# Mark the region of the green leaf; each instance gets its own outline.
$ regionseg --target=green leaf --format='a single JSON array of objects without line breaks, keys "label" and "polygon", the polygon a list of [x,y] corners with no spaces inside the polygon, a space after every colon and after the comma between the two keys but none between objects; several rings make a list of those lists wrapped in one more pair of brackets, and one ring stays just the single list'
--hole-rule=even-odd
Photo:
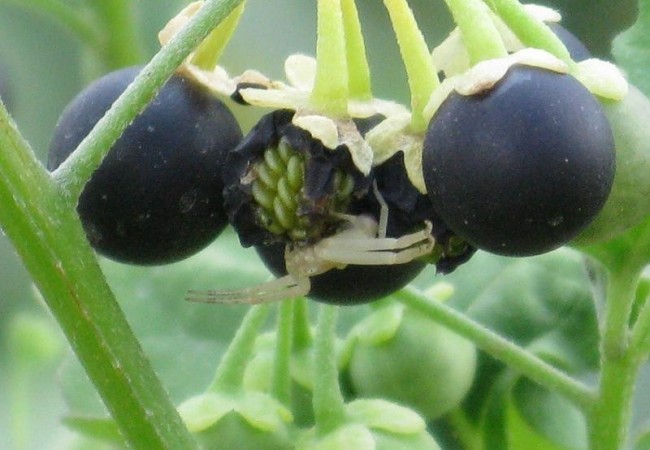
[{"label": "green leaf", "polygon": [[[566,448],[558,446],[541,436],[534,430],[529,425],[521,416],[514,405],[511,402],[508,406],[508,450],[527,450],[531,449],[540,450],[570,450]],[[572,448],[571,450],[576,450]]]},{"label": "green leaf", "polygon": [[[587,433],[585,417],[579,410],[565,399],[524,378],[519,378],[512,391],[512,408],[516,408],[517,416],[533,431],[554,445],[561,448],[582,449],[587,447]],[[513,423],[509,421],[509,429]]]},{"label": "green leaf", "polygon": [[[577,358],[571,361],[572,370],[595,367],[598,361],[597,348],[598,331],[596,315],[589,282],[583,263],[583,257],[578,253],[565,248],[554,252],[533,258],[505,258],[479,253],[467,264],[447,278],[456,286],[456,293],[449,303],[467,305],[468,315],[502,335],[523,346],[539,343],[546,335],[557,343],[559,339],[564,348],[558,348],[557,356],[565,355],[569,348]],[[553,346],[545,346],[547,355],[553,352]]]}]

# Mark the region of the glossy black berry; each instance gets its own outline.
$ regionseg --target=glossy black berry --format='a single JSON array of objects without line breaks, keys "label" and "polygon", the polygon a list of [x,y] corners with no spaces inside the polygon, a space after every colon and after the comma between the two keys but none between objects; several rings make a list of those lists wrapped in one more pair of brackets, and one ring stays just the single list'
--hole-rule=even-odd
[{"label": "glossy black berry", "polygon": [[[98,252],[118,261],[140,264],[161,264],[180,260],[200,250],[213,240],[226,226],[227,218],[223,208],[221,171],[226,154],[240,142],[242,135],[238,123],[224,104],[195,82],[177,73],[166,83],[151,104],[137,117],[111,149],[84,189],[77,207],[88,238]],[[139,72],[139,66],[112,72],[91,84],[75,98],[63,113],[57,125],[49,148],[48,168],[53,171],[67,158]]]},{"label": "glossy black berry", "polygon": [[423,172],[429,196],[437,213],[456,234],[474,246],[497,254],[522,256],[542,253],[563,245],[574,237],[593,220],[603,206],[611,188],[615,169],[614,145],[611,128],[599,103],[586,88],[571,76],[524,66],[515,66],[490,90],[476,95],[464,96],[454,92],[443,103],[432,119],[425,140],[423,154]]}]

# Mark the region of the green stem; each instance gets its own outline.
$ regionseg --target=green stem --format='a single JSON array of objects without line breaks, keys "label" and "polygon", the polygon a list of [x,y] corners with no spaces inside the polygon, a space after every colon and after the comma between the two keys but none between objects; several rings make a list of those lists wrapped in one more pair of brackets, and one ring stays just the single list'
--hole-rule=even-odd
[{"label": "green stem", "polygon": [[223,356],[218,368],[214,379],[208,388],[208,391],[217,392],[237,392],[241,390],[246,366],[253,353],[255,342],[263,325],[268,315],[270,308],[270,304],[260,304],[250,308]]},{"label": "green stem", "polygon": [[205,70],[211,70],[215,68],[221,56],[237,27],[244,11],[246,2],[244,0],[240,5],[221,22],[195,50],[192,60],[193,64]]},{"label": "green stem", "polygon": [[343,20],[340,0],[321,0],[317,1],[318,13],[317,40],[317,65],[314,85],[310,100],[311,107],[321,113],[333,117],[343,117],[347,115],[347,104],[349,96],[348,85],[348,72],[346,59],[344,56],[346,52],[345,31],[343,25]]},{"label": "green stem", "polygon": [[194,441],[187,431],[139,345],[102,274],[93,252],[88,244],[73,201],[62,193],[19,133],[4,107],[0,104],[0,223],[4,232],[8,236],[84,368],[122,432],[133,448],[144,449],[195,448]]},{"label": "green stem", "polygon": [[442,302],[432,300],[415,288],[408,287],[395,294],[397,299],[408,306],[423,313],[430,318],[472,341],[482,350],[541,385],[562,395],[584,410],[589,410],[595,400],[595,393],[588,387],[518,346],[476,322]]},{"label": "green stem", "polygon": [[432,93],[440,84],[434,64],[424,37],[419,29],[412,11],[405,0],[384,0],[384,4],[389,13],[394,31],[399,45],[402,58],[406,68],[411,96],[411,130],[415,133],[420,133],[425,131],[428,125],[428,120],[423,116],[423,111]]},{"label": "green stem", "polygon": [[309,318],[309,306],[307,300],[304,298],[295,299],[294,310],[294,315],[293,338],[294,350],[297,352],[308,348],[312,345],[313,339],[311,325]]},{"label": "green stem", "polygon": [[[116,101],[111,108],[70,156],[54,173],[55,178],[68,193],[72,199],[77,199],[87,181],[115,142],[135,117],[155,95],[158,90],[195,47],[204,40],[215,24],[227,17],[242,0],[208,0],[186,27],[177,34],[168,44],[163,47],[143,69],[133,82]],[[113,2],[97,2],[109,4]]]},{"label": "green stem", "polygon": [[611,271],[607,294],[607,299],[601,343],[601,375],[597,400],[589,417],[589,434],[593,450],[613,450],[623,448],[628,434],[631,417],[633,393],[636,378],[642,359],[630,348],[629,324],[640,268],[627,266]]},{"label": "green stem", "polygon": [[488,2],[497,15],[503,20],[525,46],[545,50],[570,65],[574,64],[566,47],[553,31],[543,22],[530,15],[518,0],[489,0]]},{"label": "green stem", "polygon": [[503,57],[507,54],[503,41],[491,18],[489,9],[482,0],[445,0],[451,12],[454,19],[460,30],[464,44],[468,51],[471,65],[473,65],[481,61],[491,59]]},{"label": "green stem", "polygon": [[347,59],[349,95],[351,99],[360,100],[372,100],[372,94],[370,73],[362,31],[355,0],[341,0],[341,4],[343,17],[343,24],[345,32],[346,52]]},{"label": "green stem", "polygon": [[336,333],[336,321],[338,310],[336,306],[321,304],[319,314],[315,342],[314,369],[313,380],[314,384],[313,397],[313,402],[316,430],[319,435],[325,435],[339,427],[345,421],[345,406],[343,397],[340,389],[337,363],[335,351]]},{"label": "green stem", "polygon": [[290,406],[291,402],[291,361],[293,337],[294,313],[294,306],[295,300],[286,300],[280,303],[276,336],[277,336],[275,352],[274,365],[271,382],[271,395],[286,406]]},{"label": "green stem", "polygon": [[81,11],[58,0],[2,0],[2,3],[10,3],[21,7],[30,9],[43,14],[50,18],[56,19],[60,25],[79,37],[84,43],[96,49],[100,48],[101,37],[94,27],[88,20]]},{"label": "green stem", "polygon": [[112,0],[108,1],[93,1],[91,4],[97,15],[102,26],[102,38],[101,46],[95,48],[102,53],[102,58],[108,70],[112,70],[123,67],[138,64],[143,60],[143,51],[141,47],[133,12],[133,3],[128,0]]}]

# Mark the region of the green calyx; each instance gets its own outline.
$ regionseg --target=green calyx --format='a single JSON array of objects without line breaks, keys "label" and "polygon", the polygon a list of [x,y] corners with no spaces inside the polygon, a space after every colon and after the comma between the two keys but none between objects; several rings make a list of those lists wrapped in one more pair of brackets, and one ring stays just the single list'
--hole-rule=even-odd
[{"label": "green calyx", "polygon": [[339,219],[334,217],[335,213],[344,211],[354,188],[354,180],[350,175],[340,170],[334,171],[332,195],[325,195],[317,201],[308,199],[305,193],[305,169],[308,158],[292,148],[287,141],[282,138],[276,147],[269,148],[264,152],[263,159],[259,160],[255,166],[256,177],[251,186],[252,197],[257,206],[256,211],[258,223],[264,228],[275,235],[284,236],[294,242],[307,242],[322,237]]}]

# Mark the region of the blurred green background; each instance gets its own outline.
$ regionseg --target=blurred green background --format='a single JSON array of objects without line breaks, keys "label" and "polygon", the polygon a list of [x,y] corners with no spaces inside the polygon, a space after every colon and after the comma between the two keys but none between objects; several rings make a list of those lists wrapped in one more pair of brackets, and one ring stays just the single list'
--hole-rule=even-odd
[{"label": "blurred green background", "polygon": [[[102,71],[79,38],[45,15],[19,6],[20,2],[0,1],[0,62],[7,70],[12,90],[12,113],[19,128],[41,159],[45,160],[49,137],[63,108],[85,84]],[[12,324],[20,317],[43,319],[45,325],[38,322],[36,328],[64,345],[47,313],[40,305],[26,273],[8,241],[1,235],[0,240],[0,449],[13,449],[12,433],[20,434],[20,429],[26,422],[20,419],[21,388],[28,393],[30,406],[22,416],[30,424],[25,448],[36,449],[63,448],[70,438],[59,422],[66,409],[55,380],[58,366],[63,353],[54,346],[34,355],[33,360],[24,361],[18,356],[15,335],[30,329],[29,323],[18,331]],[[273,78],[283,78],[283,61],[289,54],[299,52],[313,54],[315,46],[315,0],[250,0],[240,25],[220,64],[234,74],[249,68],[258,69]],[[357,0],[365,33],[376,95],[408,104],[407,83],[387,15],[379,0]],[[596,54],[607,56],[612,37],[633,22],[636,14],[636,1],[588,0],[558,0],[546,2],[562,9],[565,14],[565,24],[583,38]],[[157,30],[187,2],[176,0],[132,0],[132,6],[138,25],[138,33],[149,58],[157,49]],[[419,0],[410,2],[430,45],[434,46],[449,32],[451,21],[442,0]],[[235,106],[234,110],[246,131],[262,112]],[[157,276],[156,268],[142,268],[137,274],[142,277]],[[65,4],[80,5],[85,0],[64,0]]]}]

